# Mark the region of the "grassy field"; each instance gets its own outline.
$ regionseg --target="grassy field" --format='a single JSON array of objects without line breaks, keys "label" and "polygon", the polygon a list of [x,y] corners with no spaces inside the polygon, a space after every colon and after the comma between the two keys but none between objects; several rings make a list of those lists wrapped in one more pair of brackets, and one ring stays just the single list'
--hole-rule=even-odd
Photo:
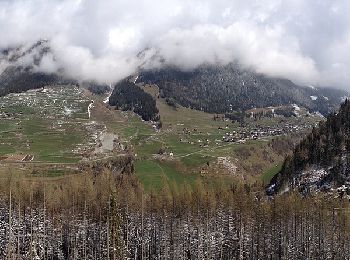
[{"label": "grassy field", "polygon": [[177,171],[175,166],[170,163],[172,162],[162,162],[154,160],[138,160],[135,164],[135,168],[136,174],[141,182],[142,182],[146,190],[150,190],[152,189],[159,190],[162,186],[164,181],[168,183],[176,182],[178,184],[182,184],[187,183],[192,185],[196,178],[198,178],[198,175],[181,173]]},{"label": "grassy field", "polygon": [[267,185],[276,174],[281,170],[283,162],[275,165],[263,173],[260,177],[262,182]]},{"label": "grassy field", "polygon": [[[175,108],[167,105],[164,99],[157,98],[158,94],[157,88],[148,86],[143,89],[153,95],[156,99],[163,127],[159,132],[153,129],[151,123],[144,122],[137,116],[129,112],[124,112],[102,107],[94,111],[93,116],[97,120],[102,120],[107,126],[109,130],[116,133],[132,145],[133,152],[138,156],[135,167],[137,176],[147,189],[158,188],[164,181],[191,182],[198,177],[202,169],[216,173],[216,178],[224,179],[228,177],[226,170],[217,163],[219,157],[225,157],[230,158],[237,168],[236,175],[245,178],[252,177],[256,180],[266,183],[279,171],[280,167],[275,167],[284,160],[284,155],[273,150],[269,143],[272,138],[268,138],[257,140],[249,140],[242,144],[221,142],[226,132],[239,131],[239,124],[228,121],[215,121],[212,114],[179,106]],[[246,119],[247,124],[251,127],[274,126],[284,122],[282,118],[263,118],[262,120]],[[287,118],[289,124],[317,123],[318,119],[311,117]],[[161,161],[154,159],[161,150],[166,153]]]},{"label": "grassy field", "polygon": [[42,91],[33,91],[17,94],[12,94],[0,98],[0,113],[1,117],[0,132],[0,155],[6,156],[17,155],[34,155],[34,161],[64,163],[71,163],[78,162],[82,157],[72,151],[90,140],[90,134],[85,126],[88,119],[87,108],[90,102],[88,98],[84,96],[82,92],[72,87],[65,88],[61,87],[49,88]]},{"label": "grassy field", "polygon": [[[228,121],[213,120],[213,115],[179,106],[175,108],[168,106],[164,99],[156,99],[163,127],[158,132],[151,123],[142,121],[140,117],[129,111],[119,111],[101,102],[105,98],[101,96],[95,96],[73,87],[59,88],[53,89],[49,88],[43,91],[13,94],[0,98],[0,155],[23,154],[34,155],[35,161],[42,163],[53,163],[62,164],[79,162],[82,158],[78,151],[96,141],[92,138],[92,134],[101,130],[90,128],[92,123],[106,128],[107,132],[117,135],[124,144],[127,150],[136,155],[135,170],[136,174],[147,190],[155,189],[159,190],[164,182],[187,183],[191,185],[199,178],[213,183],[228,182],[232,179],[232,174],[226,166],[219,163],[218,157],[225,157],[237,169],[234,175],[244,179],[252,177],[266,184],[279,171],[284,155],[273,150],[269,144],[270,138],[246,141],[245,143],[226,143],[221,140],[226,132],[239,131],[239,124]],[[280,118],[265,118],[261,120],[247,119],[247,125],[254,127],[258,125],[269,126],[277,125],[282,122]],[[66,174],[65,170],[48,168],[46,176],[54,178],[62,177]],[[291,124],[299,124],[305,122],[317,123],[317,119],[311,118],[292,118],[288,119]],[[147,87],[146,91],[157,97],[158,93],[155,87]],[[90,100],[94,100],[90,119],[87,112]],[[39,171],[35,176],[41,178],[43,173]],[[161,156],[160,151],[164,152]]]}]

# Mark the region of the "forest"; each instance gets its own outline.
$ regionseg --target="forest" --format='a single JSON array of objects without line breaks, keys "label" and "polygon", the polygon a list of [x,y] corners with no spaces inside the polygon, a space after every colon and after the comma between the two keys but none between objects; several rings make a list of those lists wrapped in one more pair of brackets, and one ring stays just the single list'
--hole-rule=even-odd
[{"label": "forest", "polygon": [[0,96],[6,95],[10,93],[18,93],[26,91],[32,89],[36,89],[41,88],[48,85],[55,84],[64,83],[62,79],[58,75],[41,73],[35,73],[30,71],[30,69],[21,67],[11,66],[7,68],[1,73],[0,78]]},{"label": "forest", "polygon": [[154,98],[149,94],[145,92],[139,87],[132,82],[127,79],[125,79],[116,84],[112,94],[109,99],[109,104],[116,107],[116,109],[125,110],[130,110],[141,116],[142,119],[146,121],[159,121],[158,109],[156,106],[156,102]]},{"label": "forest", "polygon": [[193,185],[169,183],[164,179],[162,190],[145,191],[133,174],[112,175],[107,169],[96,175],[89,171],[53,182],[25,178],[11,173],[9,168],[9,177],[1,183],[0,220],[0,258],[5,259],[348,259],[350,255],[350,234],[349,201],[341,198],[330,197],[324,194],[317,194],[305,197],[293,192],[274,197],[266,197],[260,183],[242,183],[241,179],[214,183],[198,180]]},{"label": "forest", "polygon": [[[177,68],[169,67],[158,70],[143,71],[138,80],[148,84],[157,84],[160,89],[160,96],[165,98],[172,99],[183,106],[212,113],[219,113],[223,114],[235,111],[240,112],[257,107],[264,107],[285,105],[294,103],[311,111],[318,111],[325,116],[339,106],[342,97],[348,95],[346,91],[326,88],[314,88],[297,85],[289,80],[269,77],[240,67],[239,64],[229,64],[225,66],[214,66],[204,65],[192,71],[183,71]],[[309,96],[316,96],[317,100],[312,100]]]},{"label": "forest", "polygon": [[[296,146],[292,155],[287,157],[280,173],[271,181],[276,186],[276,190],[278,190],[287,183],[297,186],[299,183],[295,181],[297,177],[305,171],[311,168],[326,169],[330,173],[320,178],[316,185],[321,188],[327,186],[331,183],[335,183],[335,186],[340,186],[348,183],[350,179],[349,157],[350,149],[350,101],[346,100],[341,106],[338,112],[330,114],[325,121],[321,121],[318,127],[316,127]],[[299,187],[302,189],[308,188],[306,187]]]}]

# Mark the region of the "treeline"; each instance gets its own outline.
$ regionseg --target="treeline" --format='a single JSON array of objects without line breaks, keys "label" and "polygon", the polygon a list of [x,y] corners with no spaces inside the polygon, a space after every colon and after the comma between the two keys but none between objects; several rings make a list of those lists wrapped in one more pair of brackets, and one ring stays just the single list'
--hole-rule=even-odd
[{"label": "treeline", "polygon": [[111,91],[110,87],[109,86],[105,84],[101,84],[93,81],[84,81],[81,83],[82,87],[87,89],[92,93],[98,95],[106,94],[107,92]]},{"label": "treeline", "polygon": [[[346,91],[322,88],[316,89],[299,86],[288,80],[268,77],[248,70],[244,70],[235,64],[230,64],[225,66],[202,66],[192,71],[184,71],[174,68],[166,68],[158,70],[142,72],[139,80],[149,84],[157,84],[160,89],[160,96],[164,98],[172,99],[182,106],[189,107],[198,110],[203,110],[210,113],[218,113],[222,114],[229,113],[233,111],[244,111],[255,107],[259,108],[264,107],[284,105],[295,103],[312,111],[318,111],[325,115],[340,105],[341,97],[348,95]],[[309,96],[317,96],[318,100],[312,100]]]},{"label": "treeline", "polygon": [[281,171],[271,182],[276,185],[276,190],[288,183],[295,184],[292,178],[295,178],[303,171],[311,167],[316,167],[326,169],[330,172],[319,181],[316,185],[320,186],[334,182],[338,186],[345,184],[346,182],[350,180],[350,168],[348,163],[350,159],[350,103],[347,99],[340,107],[339,112],[330,114],[325,121],[321,121],[318,127],[314,128],[310,134],[309,134],[296,146],[292,155],[287,157]]},{"label": "treeline", "polygon": [[136,114],[140,115],[143,120],[148,121],[159,121],[159,114],[158,116],[159,111],[156,106],[156,102],[154,98],[149,94],[145,92],[139,87],[127,79],[116,84],[112,94],[109,99],[109,104],[112,106],[116,106],[117,109],[134,111]]},{"label": "treeline", "polygon": [[35,181],[22,177],[10,177],[3,181],[1,187],[2,199],[0,205],[0,233],[2,237],[0,244],[0,258],[59,259],[330,259],[346,259],[350,257],[350,236],[349,201],[331,198],[320,194],[303,198],[299,194],[291,193],[271,199],[266,198],[259,184],[243,184],[238,181],[211,183],[199,180],[192,185],[186,184],[179,185],[163,180],[163,189],[145,192],[134,176],[114,176],[107,171],[95,176],[91,173],[76,175],[53,181]]}]

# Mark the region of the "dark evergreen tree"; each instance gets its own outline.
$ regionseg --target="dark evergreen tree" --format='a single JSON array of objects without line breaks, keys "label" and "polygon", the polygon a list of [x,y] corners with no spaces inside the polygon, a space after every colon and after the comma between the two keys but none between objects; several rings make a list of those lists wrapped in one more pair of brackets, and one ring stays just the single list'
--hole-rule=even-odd
[{"label": "dark evergreen tree", "polygon": [[159,119],[158,110],[156,106],[156,102],[154,98],[149,94],[145,92],[139,87],[133,83],[128,80],[123,80],[116,85],[111,96],[110,95],[109,103],[111,106],[115,106],[117,109],[134,111],[136,114],[140,115],[143,120],[148,121],[158,121]]}]

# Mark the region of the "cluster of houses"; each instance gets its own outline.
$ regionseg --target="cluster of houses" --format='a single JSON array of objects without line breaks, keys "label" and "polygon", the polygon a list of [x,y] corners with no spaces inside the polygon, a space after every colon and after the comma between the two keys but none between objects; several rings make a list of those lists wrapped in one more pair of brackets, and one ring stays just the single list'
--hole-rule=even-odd
[{"label": "cluster of houses", "polygon": [[222,136],[222,141],[227,142],[243,142],[246,140],[254,140],[262,138],[277,136],[293,133],[299,132],[303,130],[312,128],[314,125],[307,123],[296,125],[285,123],[284,125],[276,126],[260,126],[249,128],[243,128],[238,131],[227,132]]},{"label": "cluster of houses", "polygon": [[[312,129],[315,125],[311,123],[302,123],[294,124],[287,122],[282,122],[277,125],[266,126],[260,125],[239,127],[234,131],[230,129],[229,125],[217,127],[221,133],[224,133],[221,139],[216,139],[215,142],[218,145],[223,142],[228,142],[243,143],[248,140],[254,140],[271,137],[285,135],[293,133],[298,133],[310,129]],[[198,145],[201,147],[205,147],[209,146],[211,141],[205,138],[201,138],[197,140],[193,138],[189,140],[183,137],[178,140],[183,143],[187,143],[193,145]],[[192,129],[188,128],[183,128],[179,134],[187,135],[196,134],[203,134],[202,130],[195,128]]]}]

